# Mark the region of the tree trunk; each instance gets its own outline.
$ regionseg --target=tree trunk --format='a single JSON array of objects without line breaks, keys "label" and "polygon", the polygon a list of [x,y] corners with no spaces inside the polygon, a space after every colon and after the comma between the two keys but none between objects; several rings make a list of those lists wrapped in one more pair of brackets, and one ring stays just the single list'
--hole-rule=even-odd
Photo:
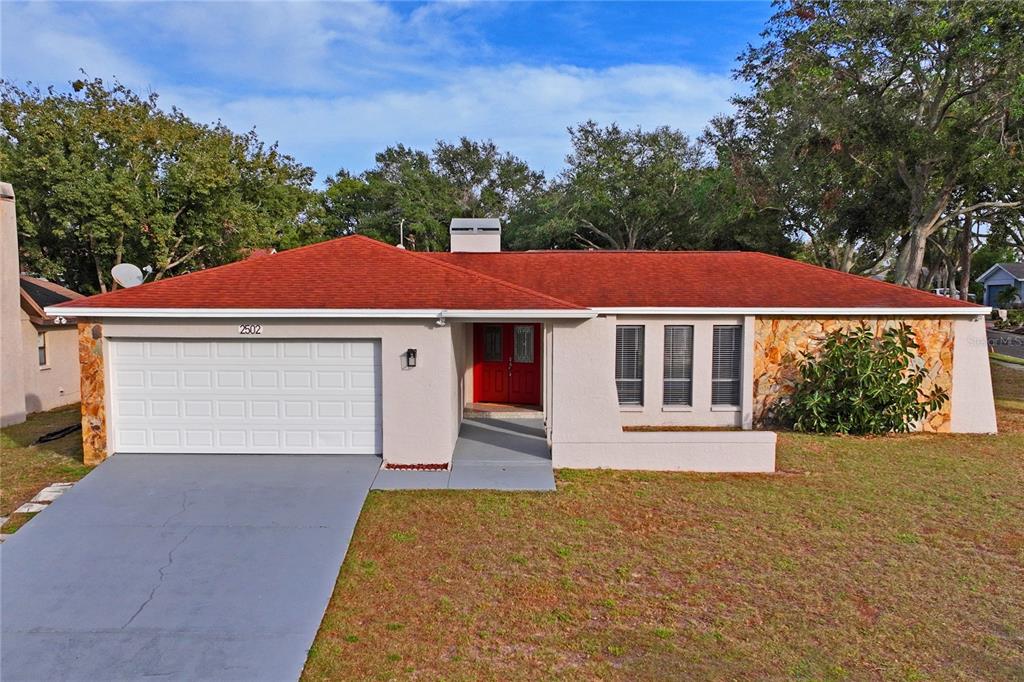
[{"label": "tree trunk", "polygon": [[959,260],[960,277],[958,286],[960,299],[967,302],[971,280],[971,273],[973,218],[971,214],[964,216],[960,243]]},{"label": "tree trunk", "polygon": [[107,289],[100,261],[97,254],[95,238],[91,233],[89,239],[90,250],[94,264],[97,280],[101,293],[107,293]]},{"label": "tree trunk", "polygon": [[899,259],[897,264],[896,283],[913,288],[919,287],[927,245],[928,234],[922,224],[923,220],[912,228],[911,237],[907,245],[905,257]]}]

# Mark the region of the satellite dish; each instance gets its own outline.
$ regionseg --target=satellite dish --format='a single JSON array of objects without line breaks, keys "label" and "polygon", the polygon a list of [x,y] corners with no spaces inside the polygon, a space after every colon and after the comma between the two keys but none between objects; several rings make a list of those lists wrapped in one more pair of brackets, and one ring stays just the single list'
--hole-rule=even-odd
[{"label": "satellite dish", "polygon": [[142,284],[145,278],[142,270],[133,264],[127,263],[122,263],[115,266],[111,269],[111,274],[114,280],[121,286],[125,288],[133,287]]}]

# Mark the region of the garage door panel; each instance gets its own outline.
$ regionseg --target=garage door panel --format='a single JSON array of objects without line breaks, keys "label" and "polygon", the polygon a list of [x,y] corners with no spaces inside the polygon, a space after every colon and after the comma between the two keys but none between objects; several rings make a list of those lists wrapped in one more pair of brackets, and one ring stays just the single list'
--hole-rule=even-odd
[{"label": "garage door panel", "polygon": [[178,341],[113,339],[111,344],[114,435],[115,449],[122,452],[200,452],[337,454],[379,454],[381,450],[380,387],[380,353],[377,341],[226,341],[212,340]]}]

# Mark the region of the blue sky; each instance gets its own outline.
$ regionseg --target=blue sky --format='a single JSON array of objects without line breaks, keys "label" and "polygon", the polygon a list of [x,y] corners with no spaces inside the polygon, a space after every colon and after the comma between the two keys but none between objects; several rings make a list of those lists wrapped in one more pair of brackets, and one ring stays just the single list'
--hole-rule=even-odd
[{"label": "blue sky", "polygon": [[373,153],[397,142],[428,149],[436,139],[489,138],[551,175],[557,173],[568,148],[566,127],[587,119],[629,126],[671,125],[696,136],[710,117],[730,109],[728,98],[742,86],[730,78],[737,54],[754,41],[773,10],[766,2],[588,3],[327,3],[299,2],[19,3],[0,3],[0,72],[5,79],[63,86],[84,68],[90,76],[117,77],[139,92],[159,92],[162,106],[177,105],[197,121],[222,120],[237,131],[255,127],[264,140],[278,140],[283,151],[316,168],[321,179],[343,167],[358,172],[373,164]]}]

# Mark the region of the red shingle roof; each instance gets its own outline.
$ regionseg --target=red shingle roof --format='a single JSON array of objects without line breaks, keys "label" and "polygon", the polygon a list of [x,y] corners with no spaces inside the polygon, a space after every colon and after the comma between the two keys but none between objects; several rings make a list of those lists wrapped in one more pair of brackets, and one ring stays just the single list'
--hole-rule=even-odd
[{"label": "red shingle roof", "polygon": [[106,308],[291,309],[578,309],[576,305],[452,264],[444,263],[361,236],[350,236],[222,266],[74,301],[72,307]]},{"label": "red shingle roof", "polygon": [[652,252],[562,251],[487,253],[418,253],[405,251],[361,236],[350,236],[67,303],[74,308],[323,309],[569,310],[587,308],[649,307],[755,309],[804,308],[965,308],[967,303],[766,254],[747,252]]},{"label": "red shingle roof", "polygon": [[431,258],[488,274],[583,306],[595,308],[634,307],[731,308],[962,308],[971,305],[965,302],[767,254],[751,252],[537,251],[494,253],[431,253]]}]

